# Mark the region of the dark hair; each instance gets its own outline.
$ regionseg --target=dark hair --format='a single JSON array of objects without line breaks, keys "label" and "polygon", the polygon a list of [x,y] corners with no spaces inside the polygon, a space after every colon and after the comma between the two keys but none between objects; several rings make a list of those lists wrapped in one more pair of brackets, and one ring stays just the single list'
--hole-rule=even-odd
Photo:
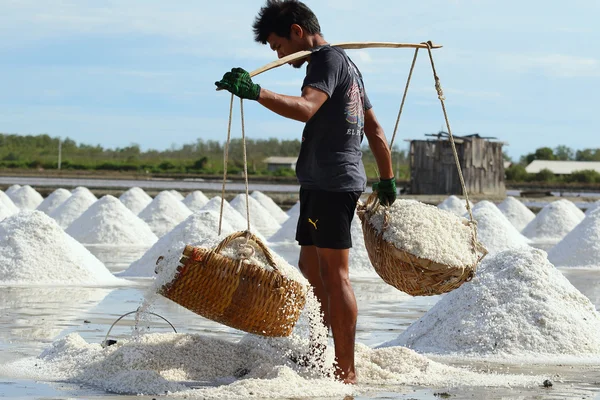
[{"label": "dark hair", "polygon": [[265,6],[261,8],[253,24],[253,29],[256,41],[266,45],[268,36],[273,33],[280,37],[291,38],[291,26],[294,24],[300,25],[308,34],[321,34],[321,29],[317,18],[310,8],[300,1],[294,0],[267,0]]}]

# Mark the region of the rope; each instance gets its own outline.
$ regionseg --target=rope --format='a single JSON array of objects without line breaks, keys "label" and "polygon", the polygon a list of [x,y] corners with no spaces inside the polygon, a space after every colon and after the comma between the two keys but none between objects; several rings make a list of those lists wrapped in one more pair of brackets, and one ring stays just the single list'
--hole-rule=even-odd
[{"label": "rope", "polygon": [[441,104],[444,116],[457,169],[464,196],[466,201],[466,206],[470,219],[469,223],[472,227],[473,237],[472,239],[474,248],[482,253],[482,255],[479,259],[480,262],[487,253],[487,251],[477,239],[477,223],[474,219],[470,205],[470,203],[466,186],[461,168],[459,159],[454,140],[449,121],[444,101],[445,97],[441,85],[439,78],[436,71],[431,49],[433,44],[429,41],[424,43],[427,47],[428,53],[432,68],[435,84],[435,88],[438,94],[438,98]]},{"label": "rope", "polygon": [[227,138],[224,151],[224,173],[223,178],[221,199],[220,212],[218,232],[219,237],[221,235],[224,204],[225,198],[225,189],[227,173],[228,158],[229,154],[228,154],[230,142],[231,135],[232,115],[233,111],[233,107],[234,95],[231,95],[229,115],[228,126]]},{"label": "rope", "polygon": [[413,59],[408,78],[406,83],[404,92],[396,122],[392,138],[389,146],[391,152],[393,145],[396,136],[401,116],[404,106],[407,95],[408,90],[413,72],[415,66],[419,48],[416,48]]}]

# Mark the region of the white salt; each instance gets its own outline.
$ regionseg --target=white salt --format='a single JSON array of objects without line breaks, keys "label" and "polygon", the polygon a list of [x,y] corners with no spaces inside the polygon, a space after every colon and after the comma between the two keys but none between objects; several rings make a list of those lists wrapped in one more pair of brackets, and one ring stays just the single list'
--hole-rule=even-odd
[{"label": "white salt", "polygon": [[121,285],[127,282],[113,276],[100,261],[93,256],[85,247],[63,231],[55,221],[42,212],[36,211],[22,211],[0,222],[0,283],[4,285],[84,285],[88,286],[109,285]]},{"label": "white salt", "polygon": [[548,258],[554,265],[562,267],[585,267],[600,268],[600,211],[596,210],[585,217],[583,221],[579,224],[570,232],[555,246],[548,252]]},{"label": "white salt", "polygon": [[182,202],[193,212],[198,212],[209,202],[209,198],[205,195],[199,189],[188,194]]},{"label": "white salt", "polygon": [[72,194],[79,193],[86,193],[90,196],[93,196],[97,201],[97,197],[86,187],[80,186],[72,190]]},{"label": "white salt", "polygon": [[[474,219],[477,221],[478,237],[479,241],[484,244],[489,253],[493,253],[509,249],[528,245],[531,242],[517,230],[495,205],[491,202],[484,200],[477,203],[472,210]],[[464,218],[469,218],[466,214]]]},{"label": "white salt", "polygon": [[150,204],[139,213],[139,217],[145,221],[159,238],[169,232],[177,225],[186,219],[193,212],[178,199],[169,191],[162,191],[156,196]]},{"label": "white salt", "polygon": [[600,209],[600,200],[598,201],[597,201],[588,206],[586,211],[585,214],[586,216],[590,214],[596,210]]},{"label": "white salt", "polygon": [[[442,202],[437,207],[442,210],[449,211],[459,216],[463,216],[467,210],[466,205],[466,201],[454,195],[451,195]],[[471,209],[474,203],[470,202]]]},{"label": "white salt", "polygon": [[48,215],[53,211],[71,196],[71,192],[63,188],[59,188],[52,192],[37,208],[37,210],[45,213]]},{"label": "white salt", "polygon": [[377,277],[376,273],[373,268],[366,249],[361,221],[356,213],[351,224],[351,228],[352,246],[349,251],[349,272],[351,277],[354,278]]},{"label": "white salt", "polygon": [[84,188],[86,190],[80,189],[73,191],[71,196],[61,204],[53,211],[49,215],[64,229],[68,228],[69,225],[86,211],[93,203],[97,201],[96,197],[88,190]]},{"label": "white salt", "polygon": [[287,220],[289,216],[274,202],[272,198],[259,191],[254,191],[250,196],[256,200],[270,213],[279,224],[283,224]]},{"label": "white salt", "polygon": [[179,192],[176,190],[168,190],[172,195],[180,201],[184,200],[185,197]]},{"label": "white salt", "polygon": [[268,238],[269,242],[294,242],[298,223],[299,214],[294,215],[290,215],[288,218],[274,234]]},{"label": "white salt", "polygon": [[[243,231],[247,230],[248,226],[244,216],[243,216],[236,210],[225,200],[223,203],[223,220],[228,222],[232,226],[235,231]],[[214,196],[200,211],[213,211],[220,215],[221,212],[221,205],[222,199],[218,196]],[[264,238],[260,233],[261,240]],[[257,230],[254,226],[253,231]]]},{"label": "white salt", "polygon": [[[266,238],[271,236],[280,229],[280,225],[277,221],[257,200],[250,196],[248,196],[248,203],[250,208],[249,212],[251,227],[252,227],[262,233]],[[247,218],[246,199],[245,194],[239,194],[230,202],[231,206],[235,209],[245,218]]]},{"label": "white salt", "polygon": [[568,281],[547,259],[544,251],[531,248],[519,248],[498,253],[485,259],[472,281],[447,294],[419,320],[415,322],[395,340],[382,346],[398,345],[409,347],[420,352],[460,356],[510,358],[568,355],[587,356],[600,354],[600,315],[591,302]]},{"label": "white salt", "polygon": [[504,215],[513,225],[519,232],[521,231],[534,219],[536,215],[520,201],[511,196],[509,196],[501,203],[498,206],[499,209]]},{"label": "white salt", "polygon": [[286,213],[287,215],[291,217],[294,216],[299,216],[300,212],[300,201],[297,201]]},{"label": "white salt", "polygon": [[10,198],[10,194],[11,195],[19,189],[21,188],[21,185],[16,184],[12,185],[4,191]]},{"label": "white salt", "polygon": [[130,246],[138,246],[149,247],[153,245],[158,239],[147,224],[140,218],[134,214],[118,199],[110,195],[106,195],[93,204],[78,218],[66,229],[66,232],[81,243],[89,245],[100,244],[107,245]]},{"label": "white salt", "polygon": [[[196,245],[207,239],[217,237],[219,218],[219,214],[213,211],[202,211],[191,215],[184,221],[178,225],[171,231],[159,239],[142,257],[131,264],[127,270],[123,272],[120,276],[129,276],[154,277],[157,260],[161,257],[171,257],[173,254],[180,257],[186,245]],[[224,220],[222,226],[223,234],[227,235],[234,232],[233,228]]]},{"label": "white salt", "polygon": [[[476,264],[478,256],[473,248],[473,232],[466,219],[444,210],[412,200],[396,200],[390,208],[380,207],[371,218],[370,223],[379,232],[383,232],[383,236],[386,241],[415,256],[446,265],[457,267],[462,267]],[[384,212],[387,212],[387,225],[384,230]]]},{"label": "white salt", "polygon": [[547,205],[537,214],[536,218],[529,223],[521,233],[536,243],[548,243],[555,244],[561,240],[584,219],[585,214],[571,202],[564,199],[552,202]]},{"label": "white salt", "polygon": [[0,220],[4,218],[19,212],[19,209],[9,197],[2,191],[0,191],[0,216]]},{"label": "white salt", "polygon": [[34,210],[43,202],[43,198],[40,193],[39,193],[29,185],[25,185],[20,188],[9,195],[11,199],[18,208],[22,210]]},{"label": "white salt", "polygon": [[147,206],[152,202],[152,198],[142,189],[138,187],[132,187],[125,192],[120,195],[119,200],[130,210],[137,215]]}]

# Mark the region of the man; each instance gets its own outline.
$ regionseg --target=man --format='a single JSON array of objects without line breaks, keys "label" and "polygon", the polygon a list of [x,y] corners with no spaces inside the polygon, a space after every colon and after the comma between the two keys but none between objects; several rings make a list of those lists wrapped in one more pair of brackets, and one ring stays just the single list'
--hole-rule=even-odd
[{"label": "man", "polygon": [[391,205],[396,199],[396,189],[389,148],[383,130],[379,124],[365,91],[361,74],[342,49],[329,46],[322,35],[317,18],[305,4],[296,0],[267,0],[266,6],[262,7],[253,25],[256,41],[270,46],[280,58],[304,50],[312,50],[309,57],[290,63],[297,69],[308,63],[301,96],[288,96],[272,92],[253,83],[248,73],[239,67],[231,70],[216,85],[242,98],[254,100],[279,115],[305,123],[296,171],[300,186],[300,214],[295,238],[301,246],[299,268],[313,287],[321,305],[325,324],[332,330],[337,364],[336,377],[346,383],[352,384],[356,382],[354,351],[357,311],[355,296],[349,279],[348,264],[349,249],[352,245],[350,229],[357,202],[366,185],[366,177],[362,161],[361,144],[364,134],[376,159],[381,179],[373,186],[383,204]]}]

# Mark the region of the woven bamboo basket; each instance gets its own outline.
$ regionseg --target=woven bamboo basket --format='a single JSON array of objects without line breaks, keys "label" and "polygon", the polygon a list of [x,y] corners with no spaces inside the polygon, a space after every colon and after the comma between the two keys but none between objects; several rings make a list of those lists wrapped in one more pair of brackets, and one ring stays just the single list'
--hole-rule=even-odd
[{"label": "woven bamboo basket", "polygon": [[[270,252],[260,239],[247,232],[237,232],[228,236],[214,249],[186,246],[177,269],[178,273],[172,281],[160,288],[159,294],[204,317],[237,329],[264,336],[278,337],[290,335],[304,306],[306,289],[301,283],[283,276],[277,267]],[[248,235],[265,257],[272,268],[267,268],[225,256],[219,253],[237,239]]]},{"label": "woven bamboo basket", "polygon": [[366,203],[358,205],[357,212],[362,224],[364,239],[369,258],[376,272],[385,282],[406,293],[413,296],[425,296],[442,294],[454,290],[473,278],[478,264],[487,252],[474,238],[473,245],[473,251],[481,254],[473,265],[453,266],[442,264],[423,258],[418,257],[404,250],[398,248],[384,239],[383,234],[378,232],[369,221],[379,205],[377,193],[372,193]]}]

